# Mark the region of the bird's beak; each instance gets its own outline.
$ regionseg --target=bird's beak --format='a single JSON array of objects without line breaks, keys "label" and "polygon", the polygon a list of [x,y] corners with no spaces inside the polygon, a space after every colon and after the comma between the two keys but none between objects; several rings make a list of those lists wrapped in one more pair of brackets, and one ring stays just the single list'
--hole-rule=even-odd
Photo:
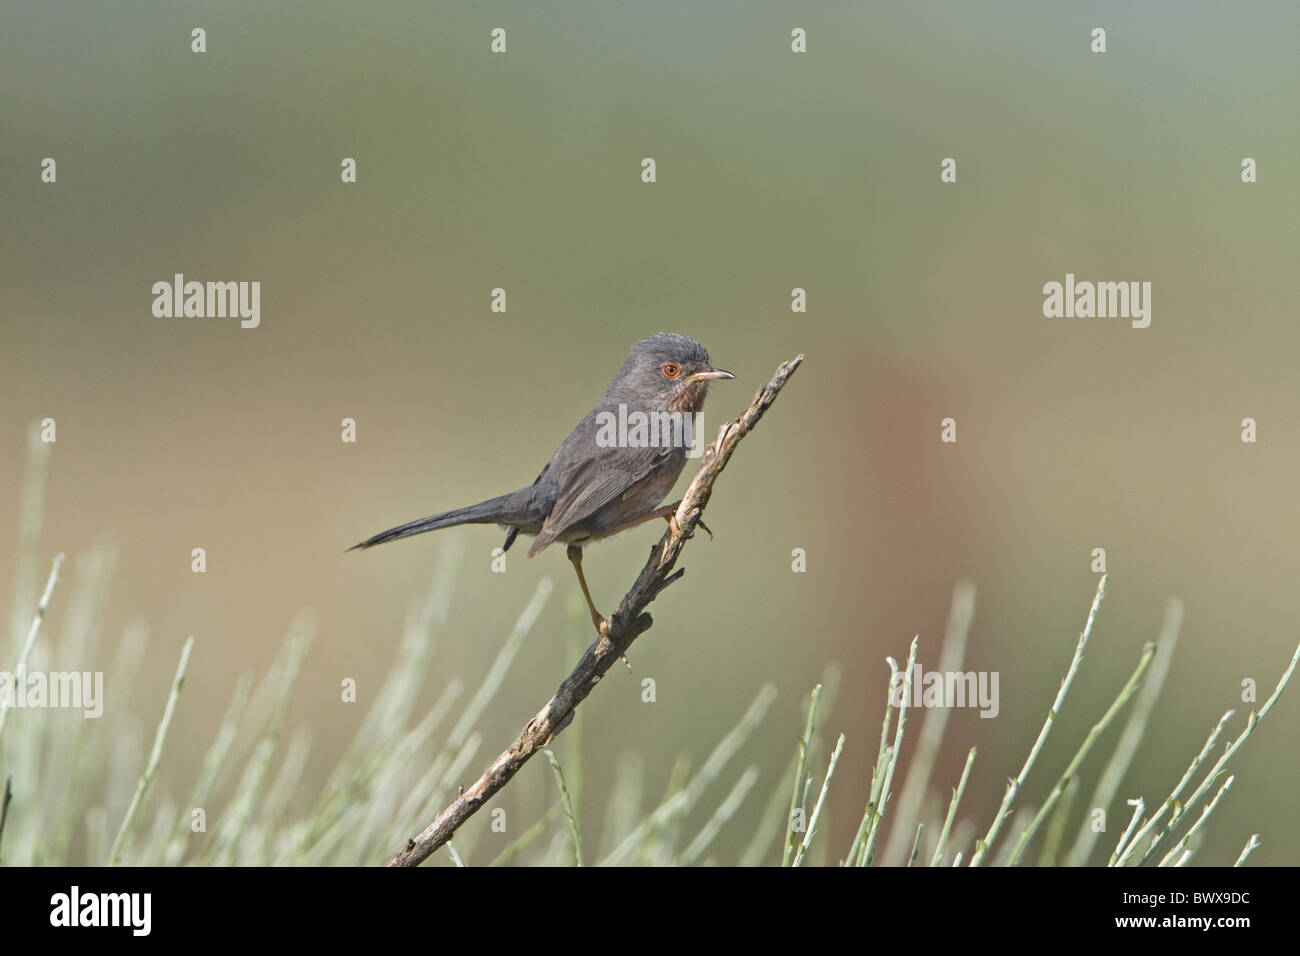
[{"label": "bird's beak", "polygon": [[727,379],[733,379],[735,376],[731,373],[723,370],[715,369],[708,369],[686,376],[685,381],[705,381]]}]

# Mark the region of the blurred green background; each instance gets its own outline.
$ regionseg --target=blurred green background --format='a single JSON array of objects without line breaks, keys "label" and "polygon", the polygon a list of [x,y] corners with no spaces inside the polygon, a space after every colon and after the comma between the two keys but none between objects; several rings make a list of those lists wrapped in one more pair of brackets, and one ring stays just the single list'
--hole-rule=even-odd
[{"label": "blurred green background", "polygon": [[[148,621],[152,697],[106,702],[155,721],[184,636],[198,641],[161,785],[184,791],[240,672],[265,670],[300,607],[321,620],[289,720],[314,728],[307,780],[322,780],[364,711],[339,702],[339,680],[354,676],[367,706],[443,543],[433,534],[361,554],[343,549],[378,530],[529,483],[571,426],[596,402],[633,340],[666,329],[697,337],[738,380],[711,389],[706,431],[741,410],[779,361],[803,351],[807,363],[717,484],[704,535],[685,550],[686,578],[653,606],[656,625],[586,703],[584,818],[600,821],[620,752],[640,753],[649,791],[660,793],[679,752],[699,763],[767,680],[779,699],[745,754],[773,787],[799,735],[801,701],[832,660],[844,676],[827,732],[848,737],[828,812],[833,845],[849,845],[865,802],[892,656],[919,633],[922,663],[934,666],[954,581],[967,575],[979,589],[967,667],[1001,672],[1000,717],[954,712],[935,778],[945,795],[971,745],[981,748],[962,811],[984,828],[1058,689],[1094,589],[1090,549],[1105,547],[1112,578],[1091,653],[1025,797],[1038,802],[1158,629],[1168,595],[1183,597],[1187,615],[1168,686],[1121,795],[1163,799],[1217,718],[1252,677],[1267,697],[1298,639],[1300,411],[1296,278],[1300,6],[1290,3],[903,4],[0,3],[0,557],[0,582],[14,579],[26,428],[47,415],[58,422],[40,558],[107,546],[117,553],[107,631]],[[562,551],[511,550],[507,574],[491,573],[495,528],[454,529],[466,556],[436,671],[476,684],[542,575],[558,586],[486,722],[483,766],[549,696],[571,665],[568,605],[578,590]],[[1300,863],[1295,687],[1243,751],[1197,862],[1231,862],[1251,832],[1263,833],[1254,863]],[[1152,282],[1153,323],[1043,318],[1041,286],[1065,276]],[[262,322],[153,318],[151,285],[178,272],[197,280],[260,280]],[[652,525],[588,550],[586,569],[599,607],[612,610],[661,532]],[[528,818],[552,784],[539,760],[498,801]],[[754,794],[717,842],[723,862],[749,837],[764,799]],[[939,443],[939,421],[957,419],[958,444]],[[507,29],[508,53],[489,53],[491,28]],[[1092,27],[1107,28],[1108,53],[1089,52]],[[358,183],[339,182],[342,157],[358,160]],[[958,160],[958,183],[939,183],[942,158]],[[1259,161],[1259,183],[1239,181],[1244,156]],[[1245,416],[1259,420],[1259,443],[1239,441]],[[790,53],[792,28],[808,30],[808,53]],[[342,418],[357,419],[358,444],[340,442]],[[57,159],[58,184],[39,182],[45,156]],[[489,311],[492,288],[507,289],[508,313]],[[190,573],[193,547],[207,549],[208,573]],[[792,288],[808,290],[807,314],[790,312]],[[192,27],[207,29],[207,53],[190,52]],[[644,156],[656,158],[658,182],[639,181]],[[656,678],[658,702],[641,702],[642,678]],[[794,547],[807,549],[807,573],[791,573]],[[1101,760],[1085,766],[1085,797]]]}]

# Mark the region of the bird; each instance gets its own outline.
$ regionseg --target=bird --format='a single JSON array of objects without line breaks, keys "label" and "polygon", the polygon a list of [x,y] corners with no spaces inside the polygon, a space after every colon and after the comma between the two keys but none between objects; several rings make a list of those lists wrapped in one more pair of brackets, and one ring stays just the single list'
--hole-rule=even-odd
[{"label": "bird", "polygon": [[[660,506],[683,470],[690,441],[687,427],[662,435],[674,415],[689,426],[703,407],[709,382],[735,378],[732,373],[714,367],[705,348],[691,337],[663,331],[634,343],[599,403],[575,426],[530,485],[468,506],[428,516],[382,531],[348,549],[358,550],[431,531],[464,524],[497,524],[507,532],[503,550],[508,551],[520,533],[534,537],[527,556],[534,557],[556,541],[564,542],[596,630],[602,636],[609,634],[609,622],[596,609],[582,569],[583,544],[612,536],[658,516],[673,525],[677,503]],[[634,427],[640,420],[661,425],[654,433]],[[630,430],[615,424],[633,424]]]}]

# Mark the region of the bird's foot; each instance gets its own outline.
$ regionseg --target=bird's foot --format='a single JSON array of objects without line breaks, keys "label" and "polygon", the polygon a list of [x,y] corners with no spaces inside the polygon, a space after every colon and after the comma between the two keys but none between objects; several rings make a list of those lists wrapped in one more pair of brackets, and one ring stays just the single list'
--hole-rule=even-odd
[{"label": "bird's foot", "polygon": [[[673,536],[682,537],[684,533],[677,519],[675,511],[665,516]],[[714,538],[713,533],[701,518],[696,518],[696,524],[707,532],[711,540]]]}]

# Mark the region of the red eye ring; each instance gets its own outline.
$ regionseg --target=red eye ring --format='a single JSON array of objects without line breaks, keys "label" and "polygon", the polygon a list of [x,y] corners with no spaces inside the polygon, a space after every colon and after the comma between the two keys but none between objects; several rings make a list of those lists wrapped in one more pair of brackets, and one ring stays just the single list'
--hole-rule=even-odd
[{"label": "red eye ring", "polygon": [[681,373],[681,368],[677,363],[671,362],[664,362],[660,368],[661,372],[667,379],[675,379],[679,377]]}]

